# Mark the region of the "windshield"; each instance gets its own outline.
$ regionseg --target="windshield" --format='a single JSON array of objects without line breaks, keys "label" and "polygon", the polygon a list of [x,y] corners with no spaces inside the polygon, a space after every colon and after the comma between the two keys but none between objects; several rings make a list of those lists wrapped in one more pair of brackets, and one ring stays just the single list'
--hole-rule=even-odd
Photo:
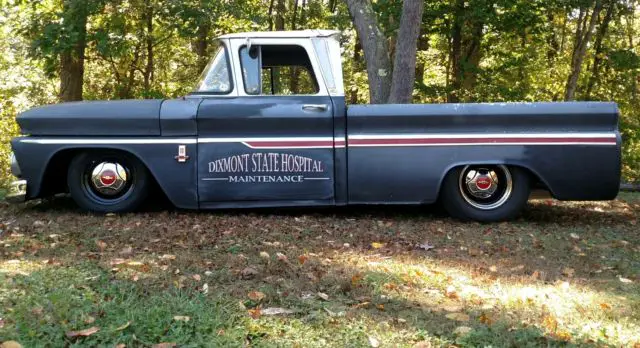
[{"label": "windshield", "polygon": [[228,93],[231,89],[231,81],[229,75],[229,68],[226,55],[226,50],[224,45],[220,44],[212,60],[208,64],[202,73],[196,88],[196,92],[221,93]]}]

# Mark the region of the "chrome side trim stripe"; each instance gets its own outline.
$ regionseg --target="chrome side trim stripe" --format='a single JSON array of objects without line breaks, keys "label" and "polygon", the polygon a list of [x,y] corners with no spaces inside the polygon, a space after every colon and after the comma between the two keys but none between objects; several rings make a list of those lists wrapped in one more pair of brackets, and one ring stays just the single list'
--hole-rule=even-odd
[{"label": "chrome side trim stripe", "polygon": [[24,143],[47,144],[66,144],[99,145],[122,144],[196,144],[198,139],[192,138],[156,138],[134,139],[107,139],[103,138],[91,139],[61,138],[24,138],[19,141]]}]

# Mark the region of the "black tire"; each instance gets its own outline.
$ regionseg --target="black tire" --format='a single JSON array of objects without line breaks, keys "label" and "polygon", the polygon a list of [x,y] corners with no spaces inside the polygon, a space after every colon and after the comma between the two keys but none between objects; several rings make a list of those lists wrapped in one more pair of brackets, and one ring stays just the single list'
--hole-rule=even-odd
[{"label": "black tire", "polygon": [[[463,220],[473,220],[481,222],[492,222],[509,220],[517,217],[527,203],[530,193],[530,175],[524,170],[517,167],[510,167],[499,165],[479,165],[473,166],[458,167],[450,171],[444,180],[440,195],[443,206],[451,216]],[[474,170],[479,173],[486,169],[491,173],[499,173],[501,179],[491,183],[497,183],[495,191],[495,197],[481,198],[476,197],[468,188],[467,175],[473,175]],[[479,175],[486,177],[488,175]],[[510,180],[511,184],[507,185]]]},{"label": "black tire", "polygon": [[[75,202],[83,209],[103,213],[113,213],[133,211],[145,200],[149,192],[150,176],[145,166],[136,158],[129,154],[113,151],[87,151],[79,154],[73,158],[68,169],[67,182],[70,193]],[[98,167],[105,168],[105,163],[117,169],[110,171],[107,175],[118,172],[115,180],[120,180],[116,183],[120,185],[117,192],[113,189],[105,195],[101,190],[106,191],[107,186],[100,188],[96,187],[97,180],[104,184],[102,173],[98,180],[93,173]]]}]

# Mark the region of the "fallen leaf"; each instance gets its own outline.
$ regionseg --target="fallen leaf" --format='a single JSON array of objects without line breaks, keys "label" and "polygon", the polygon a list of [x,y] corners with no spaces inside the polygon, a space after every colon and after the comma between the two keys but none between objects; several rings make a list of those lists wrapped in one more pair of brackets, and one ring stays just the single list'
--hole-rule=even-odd
[{"label": "fallen leaf", "polygon": [[473,247],[468,249],[468,254],[473,257],[480,256],[484,253],[483,252],[482,250],[478,248],[473,248]]},{"label": "fallen leaf", "polygon": [[383,248],[385,245],[385,243],[376,242],[372,242],[371,245],[372,248],[377,249]]},{"label": "fallen leaf", "polygon": [[372,336],[368,336],[368,339],[370,346],[375,348],[380,346],[380,343],[378,339]]},{"label": "fallen leaf", "polygon": [[459,297],[456,288],[450,284],[445,291],[445,296],[452,299],[458,299]]},{"label": "fallen leaf", "polygon": [[102,253],[103,252],[105,248],[106,250],[107,244],[107,243],[101,240],[96,240],[96,244]]},{"label": "fallen leaf", "polygon": [[86,337],[91,335],[100,331],[100,328],[94,326],[90,328],[78,331],[70,331],[66,333],[66,336],[70,338],[82,336],[82,337]]},{"label": "fallen leaf", "polygon": [[568,277],[573,277],[575,270],[572,268],[566,267],[562,270],[562,274]]},{"label": "fallen leaf", "polygon": [[128,246],[124,248],[119,252],[120,255],[127,256],[132,254],[133,252],[133,248],[130,246]]},{"label": "fallen leaf", "polygon": [[16,341],[6,341],[1,344],[0,343],[0,348],[22,348],[22,345]]},{"label": "fallen leaf", "polygon": [[632,283],[634,282],[630,279],[622,277],[619,277],[619,280],[623,283]]},{"label": "fallen leaf", "polygon": [[260,255],[261,258],[266,259],[270,259],[270,257],[269,253],[265,252],[266,251],[261,251],[259,255]]},{"label": "fallen leaf", "polygon": [[305,265],[303,264],[308,260],[308,256],[303,254],[298,256],[298,260],[301,265]]},{"label": "fallen leaf", "polygon": [[570,237],[575,240],[579,240],[580,238],[580,236],[578,234],[574,233],[570,233]]},{"label": "fallen leaf", "polygon": [[199,274],[196,274],[192,275],[192,277],[195,281],[199,282],[201,280],[201,276]]},{"label": "fallen leaf", "polygon": [[124,264],[128,261],[127,260],[120,258],[115,258],[117,259],[112,259],[110,262],[111,267],[119,265]]},{"label": "fallen leaf", "polygon": [[261,309],[261,314],[266,316],[273,315],[283,315],[296,313],[292,310],[283,308],[275,307],[268,307],[270,308]]},{"label": "fallen leaf", "polygon": [[286,255],[282,253],[278,252],[277,254],[276,252],[276,256],[278,260],[284,262],[288,262],[288,259]]},{"label": "fallen leaf", "polygon": [[384,304],[379,304],[375,306],[377,307],[376,308],[381,311],[384,311],[385,309]]},{"label": "fallen leaf", "polygon": [[207,283],[205,283],[202,287],[201,291],[202,291],[203,294],[208,294],[209,287]]},{"label": "fallen leaf", "polygon": [[191,318],[188,316],[175,316],[174,315],[173,320],[178,321],[182,321],[186,322],[190,321]]},{"label": "fallen leaf", "polygon": [[450,306],[446,306],[442,308],[447,312],[452,312],[450,313],[457,312],[458,312],[462,310],[462,306],[452,305]]},{"label": "fallen leaf", "polygon": [[176,256],[171,254],[165,254],[159,257],[162,260],[175,260],[176,258]]},{"label": "fallen leaf", "polygon": [[611,306],[609,304],[605,303],[600,303],[599,306],[604,310],[610,310],[611,308]]},{"label": "fallen leaf", "polygon": [[255,268],[251,267],[245,267],[241,272],[241,276],[246,279],[251,278],[257,275],[258,273],[258,272]]},{"label": "fallen leaf", "polygon": [[327,294],[320,292],[319,293],[318,291],[317,296],[320,298],[326,301],[330,300],[329,299],[329,296]]},{"label": "fallen leaf", "polygon": [[125,329],[131,325],[130,321],[127,321],[125,324],[115,329],[115,331],[121,331]]},{"label": "fallen leaf", "polygon": [[248,293],[249,300],[250,299],[254,301],[259,301],[265,298],[265,294],[259,291],[252,291]]},{"label": "fallen leaf", "polygon": [[450,313],[445,316],[448,319],[462,322],[466,322],[470,320],[470,319],[469,315],[462,313]]},{"label": "fallen leaf", "polygon": [[152,347],[153,348],[171,348],[176,347],[177,344],[172,342],[170,343],[163,342],[163,343],[154,344]]},{"label": "fallen leaf", "polygon": [[470,327],[464,326],[460,326],[455,329],[454,329],[453,333],[458,336],[463,336],[469,333],[474,330]]},{"label": "fallen leaf", "polygon": [[493,323],[493,321],[490,316],[483,312],[479,318],[479,320],[480,322],[489,326]]},{"label": "fallen leaf", "polygon": [[256,309],[251,309],[247,310],[248,314],[252,317],[250,318],[256,319],[260,318],[261,314],[261,310],[258,308]]}]

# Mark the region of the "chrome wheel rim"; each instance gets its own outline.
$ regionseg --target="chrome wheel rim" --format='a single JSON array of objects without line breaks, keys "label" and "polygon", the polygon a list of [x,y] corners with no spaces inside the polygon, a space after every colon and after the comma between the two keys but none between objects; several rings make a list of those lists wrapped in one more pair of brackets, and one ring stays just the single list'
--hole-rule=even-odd
[{"label": "chrome wheel rim", "polygon": [[459,176],[459,190],[464,200],[473,207],[483,210],[492,210],[504,205],[511,196],[513,187],[513,182],[511,174],[508,168],[503,165],[477,165],[464,167]]},{"label": "chrome wheel rim", "polygon": [[133,177],[131,172],[126,165],[116,161],[110,160],[106,160],[98,163],[94,163],[88,166],[85,172],[83,185],[88,193],[96,200],[105,203],[120,201],[125,196],[129,194],[132,188]]}]

